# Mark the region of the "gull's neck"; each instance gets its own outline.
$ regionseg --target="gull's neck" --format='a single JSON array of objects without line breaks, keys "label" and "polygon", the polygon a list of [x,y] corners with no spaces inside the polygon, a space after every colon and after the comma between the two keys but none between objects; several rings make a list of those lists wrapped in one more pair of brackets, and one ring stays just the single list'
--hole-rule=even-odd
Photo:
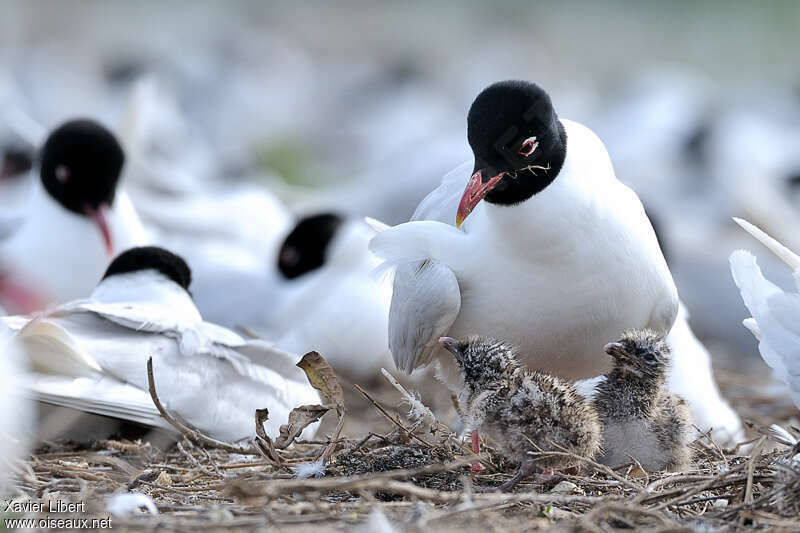
[{"label": "gull's neck", "polygon": [[518,247],[536,247],[540,252],[544,249],[570,249],[595,230],[599,219],[617,207],[614,195],[622,185],[615,177],[608,155],[601,141],[587,128],[573,121],[562,120],[568,135],[567,156],[557,177],[544,189],[524,202],[511,206],[496,205],[483,201],[486,205],[477,215],[486,219],[479,225],[482,231],[503,233],[502,241]]}]

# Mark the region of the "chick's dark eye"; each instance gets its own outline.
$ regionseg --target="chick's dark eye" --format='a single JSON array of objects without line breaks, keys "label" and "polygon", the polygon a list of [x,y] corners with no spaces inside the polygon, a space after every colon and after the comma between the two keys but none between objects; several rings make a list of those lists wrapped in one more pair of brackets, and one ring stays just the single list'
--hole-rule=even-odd
[{"label": "chick's dark eye", "polygon": [[525,157],[530,156],[535,150],[538,146],[538,142],[536,136],[533,136],[528,138],[523,141],[519,150],[518,149],[518,154]]},{"label": "chick's dark eye", "polygon": [[656,363],[657,359],[655,355],[651,353],[648,353],[644,355],[644,359],[647,363],[651,364]]}]

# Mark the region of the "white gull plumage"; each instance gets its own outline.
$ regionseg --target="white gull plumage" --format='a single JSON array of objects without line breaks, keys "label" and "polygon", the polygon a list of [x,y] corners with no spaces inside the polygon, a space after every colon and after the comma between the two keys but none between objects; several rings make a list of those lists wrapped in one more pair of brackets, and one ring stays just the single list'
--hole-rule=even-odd
[{"label": "white gull plumage", "polygon": [[[414,221],[387,229],[372,240],[371,249],[396,268],[388,338],[397,367],[409,372],[440,355],[437,339],[445,335],[461,338],[473,334],[491,334],[521,347],[529,355],[528,364],[570,378],[585,378],[606,371],[608,362],[599,348],[619,337],[623,330],[633,327],[648,327],[667,332],[673,324],[678,306],[677,292],[637,195],[616,179],[604,146],[590,130],[575,122],[562,120],[568,139],[567,157],[557,178],[542,191],[518,206],[502,207],[481,202],[458,231],[453,225],[460,194],[470,174],[452,174],[419,206]],[[423,260],[422,268],[409,265]]]},{"label": "white gull plumage", "polygon": [[319,351],[339,371],[352,377],[372,377],[382,367],[391,362],[387,337],[387,319],[391,297],[391,288],[378,280],[373,273],[382,261],[367,250],[368,243],[376,232],[360,219],[346,219],[328,245],[324,265],[293,280],[284,280],[276,290],[278,303],[264,332],[266,337],[274,340],[277,346],[289,351],[300,353],[311,350]]},{"label": "white gull plumage", "polygon": [[[51,302],[63,302],[87,296],[102,275],[110,260],[100,232],[90,219],[67,210],[49,195],[39,179],[33,179],[28,199],[22,211],[0,218],[0,238],[5,233],[6,237],[0,244],[0,264],[9,276],[23,286],[35,288],[36,292]],[[138,218],[130,200],[123,190],[117,190],[114,202],[106,216],[115,251],[120,251],[148,242],[147,234]]]},{"label": "white gull plumage", "polygon": [[[741,293],[742,298],[752,317],[745,320],[744,324],[758,340],[760,353],[765,362],[772,368],[778,378],[788,385],[793,402],[800,408],[800,292],[787,292],[765,278],[760,269],[753,254],[744,250],[737,250],[730,255],[730,264],[733,278]],[[738,224],[757,239],[793,270],[793,275],[798,291],[800,291],[800,257],[789,249],[754,225],[744,220],[735,218]]]},{"label": "white gull plumage", "polygon": [[154,426],[168,427],[160,417],[147,392],[146,360],[152,355],[156,387],[166,407],[194,426],[219,439],[238,440],[254,435],[254,409],[268,407],[271,416],[265,427],[269,435],[277,435],[279,425],[286,422],[289,411],[298,405],[318,402],[318,396],[295,364],[299,357],[277,349],[267,342],[255,340],[246,341],[231,331],[202,320],[188,293],[176,283],[153,269],[109,276],[99,284],[89,299],[70,302],[33,317],[7,317],[1,320],[17,332],[14,341],[27,349],[32,368],[31,392],[41,401]]},{"label": "white gull plumage", "polygon": [[[610,362],[600,348],[632,327],[649,327],[669,334],[667,340],[676,355],[668,386],[688,400],[698,423],[725,443],[742,436],[741,422],[719,393],[713,378],[709,354],[690,329],[686,310],[680,307],[676,289],[650,224],[635,193],[617,180],[603,144],[589,129],[577,123],[562,119],[568,138],[567,157],[559,175],[548,187],[521,205],[507,208],[480,202],[459,231],[453,225],[459,201],[471,171],[471,162],[466,162],[444,177],[442,184],[421,202],[410,223],[385,230],[370,243],[374,253],[387,259],[383,268],[395,267],[393,296],[389,319],[389,342],[397,367],[408,373],[439,358],[438,337],[447,335],[459,338],[474,334],[491,334],[521,346],[529,366],[578,380],[604,372]],[[443,369],[444,380],[453,380],[452,369]],[[536,228],[524,233],[518,228]]]}]

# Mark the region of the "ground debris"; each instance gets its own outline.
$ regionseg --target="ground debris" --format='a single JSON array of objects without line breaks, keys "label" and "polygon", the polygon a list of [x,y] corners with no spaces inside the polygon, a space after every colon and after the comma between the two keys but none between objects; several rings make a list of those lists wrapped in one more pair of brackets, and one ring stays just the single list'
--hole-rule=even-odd
[{"label": "ground debris", "polygon": [[[552,486],[532,479],[520,484],[513,494],[490,492],[516,470],[487,443],[480,459],[488,468],[482,474],[471,474],[469,465],[475,458],[456,436],[429,432],[439,421],[419,425],[409,414],[396,387],[388,383],[367,388],[369,399],[345,386],[348,420],[341,437],[335,437],[339,420],[330,419],[313,441],[296,441],[279,452],[280,464],[260,455],[236,454],[235,450],[187,442],[164,445],[162,441],[124,437],[89,443],[46,443],[26,461],[12,465],[18,487],[13,500],[86,502],[85,516],[101,518],[110,515],[105,503],[117,494],[138,493],[154,502],[160,514],[138,513],[113,519],[113,530],[232,531],[363,531],[378,520],[396,531],[573,531],[577,532],[656,531],[800,531],[800,457],[794,449],[764,436],[737,450],[720,448],[706,436],[695,443],[697,454],[692,469],[683,473],[639,472],[635,465],[613,471],[587,463],[583,468],[561,472]],[[332,450],[322,478],[297,480],[291,468],[317,460],[325,450]],[[781,421],[787,429],[797,421],[753,416],[754,428]],[[431,391],[421,391],[420,398],[430,398]],[[40,512],[34,516],[59,516]]]}]

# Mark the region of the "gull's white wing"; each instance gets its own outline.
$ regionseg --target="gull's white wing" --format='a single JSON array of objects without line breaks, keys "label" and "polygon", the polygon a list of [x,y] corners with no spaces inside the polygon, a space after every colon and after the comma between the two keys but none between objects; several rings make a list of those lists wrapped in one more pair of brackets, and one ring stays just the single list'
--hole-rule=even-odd
[{"label": "gull's white wing", "polygon": [[465,161],[443,177],[440,185],[426,196],[420,203],[411,217],[411,221],[430,220],[442,222],[454,226],[456,214],[461,196],[470,177],[473,164],[471,161]]},{"label": "gull's white wing", "polygon": [[93,414],[126,420],[149,426],[173,429],[160,415],[153,403],[148,392],[132,385],[120,381],[110,376],[73,378],[61,375],[33,373],[27,378],[27,390],[33,399],[52,405],[66,407]]},{"label": "gull's white wing", "polygon": [[438,338],[446,335],[460,312],[461,294],[456,276],[449,267],[433,259],[440,247],[445,246],[446,237],[461,233],[453,227],[459,202],[471,173],[472,161],[465,161],[443,177],[441,184],[421,201],[411,218],[411,223],[384,229],[370,242],[370,250],[387,261],[379,269],[386,270],[395,267],[391,305],[389,313],[388,332],[389,347],[397,368],[410,374],[414,369],[429,364],[439,348]]},{"label": "gull's white wing", "polygon": [[280,425],[286,422],[290,410],[298,405],[318,402],[318,396],[294,363],[292,356],[257,341],[226,348],[226,356],[201,352],[185,353],[177,339],[162,333],[135,330],[109,321],[99,315],[84,311],[43,316],[29,323],[15,338],[29,355],[36,374],[48,376],[33,383],[31,391],[40,400],[91,412],[152,425],[161,425],[148,403],[146,361],[152,356],[157,391],[163,403],[194,426],[217,438],[232,440],[247,438],[254,433],[253,412],[257,409],[267,407],[271,417],[265,428],[269,435],[277,435]]},{"label": "gull's white wing", "polygon": [[101,303],[90,301],[82,301],[65,305],[53,313],[53,316],[70,317],[85,311],[112,323],[135,332],[158,334],[179,341],[181,353],[187,356],[208,355],[228,360],[244,375],[248,374],[246,359],[233,349],[246,343],[238,334],[222,327],[208,322],[197,322],[191,319],[181,320],[178,312],[173,316],[165,313],[165,306],[161,303],[142,302],[128,303]]},{"label": "gull's white wing", "polygon": [[[736,250],[730,257],[731,270],[736,284],[740,290],[742,297],[756,324],[755,331],[758,331],[759,349],[763,359],[790,388],[794,402],[800,407],[800,294],[783,292],[780,288],[765,279],[753,255],[745,250]],[[754,331],[752,324],[749,330]]]},{"label": "gull's white wing", "polygon": [[398,369],[410,373],[416,368],[428,364],[439,347],[438,342],[439,337],[446,335],[459,314],[461,303],[461,295],[455,274],[446,266],[433,260],[404,263],[398,266],[394,276],[392,300],[389,315],[389,346]]},{"label": "gull's white wing", "polygon": [[461,295],[455,272],[436,258],[453,248],[466,235],[453,226],[437,221],[415,221],[389,228],[377,234],[370,242],[370,249],[375,255],[384,259],[385,263],[380,268],[385,270],[395,268],[393,285],[392,300],[389,313],[389,346],[397,368],[409,373],[415,368],[428,364],[438,349],[438,338],[446,334],[460,313]]}]

